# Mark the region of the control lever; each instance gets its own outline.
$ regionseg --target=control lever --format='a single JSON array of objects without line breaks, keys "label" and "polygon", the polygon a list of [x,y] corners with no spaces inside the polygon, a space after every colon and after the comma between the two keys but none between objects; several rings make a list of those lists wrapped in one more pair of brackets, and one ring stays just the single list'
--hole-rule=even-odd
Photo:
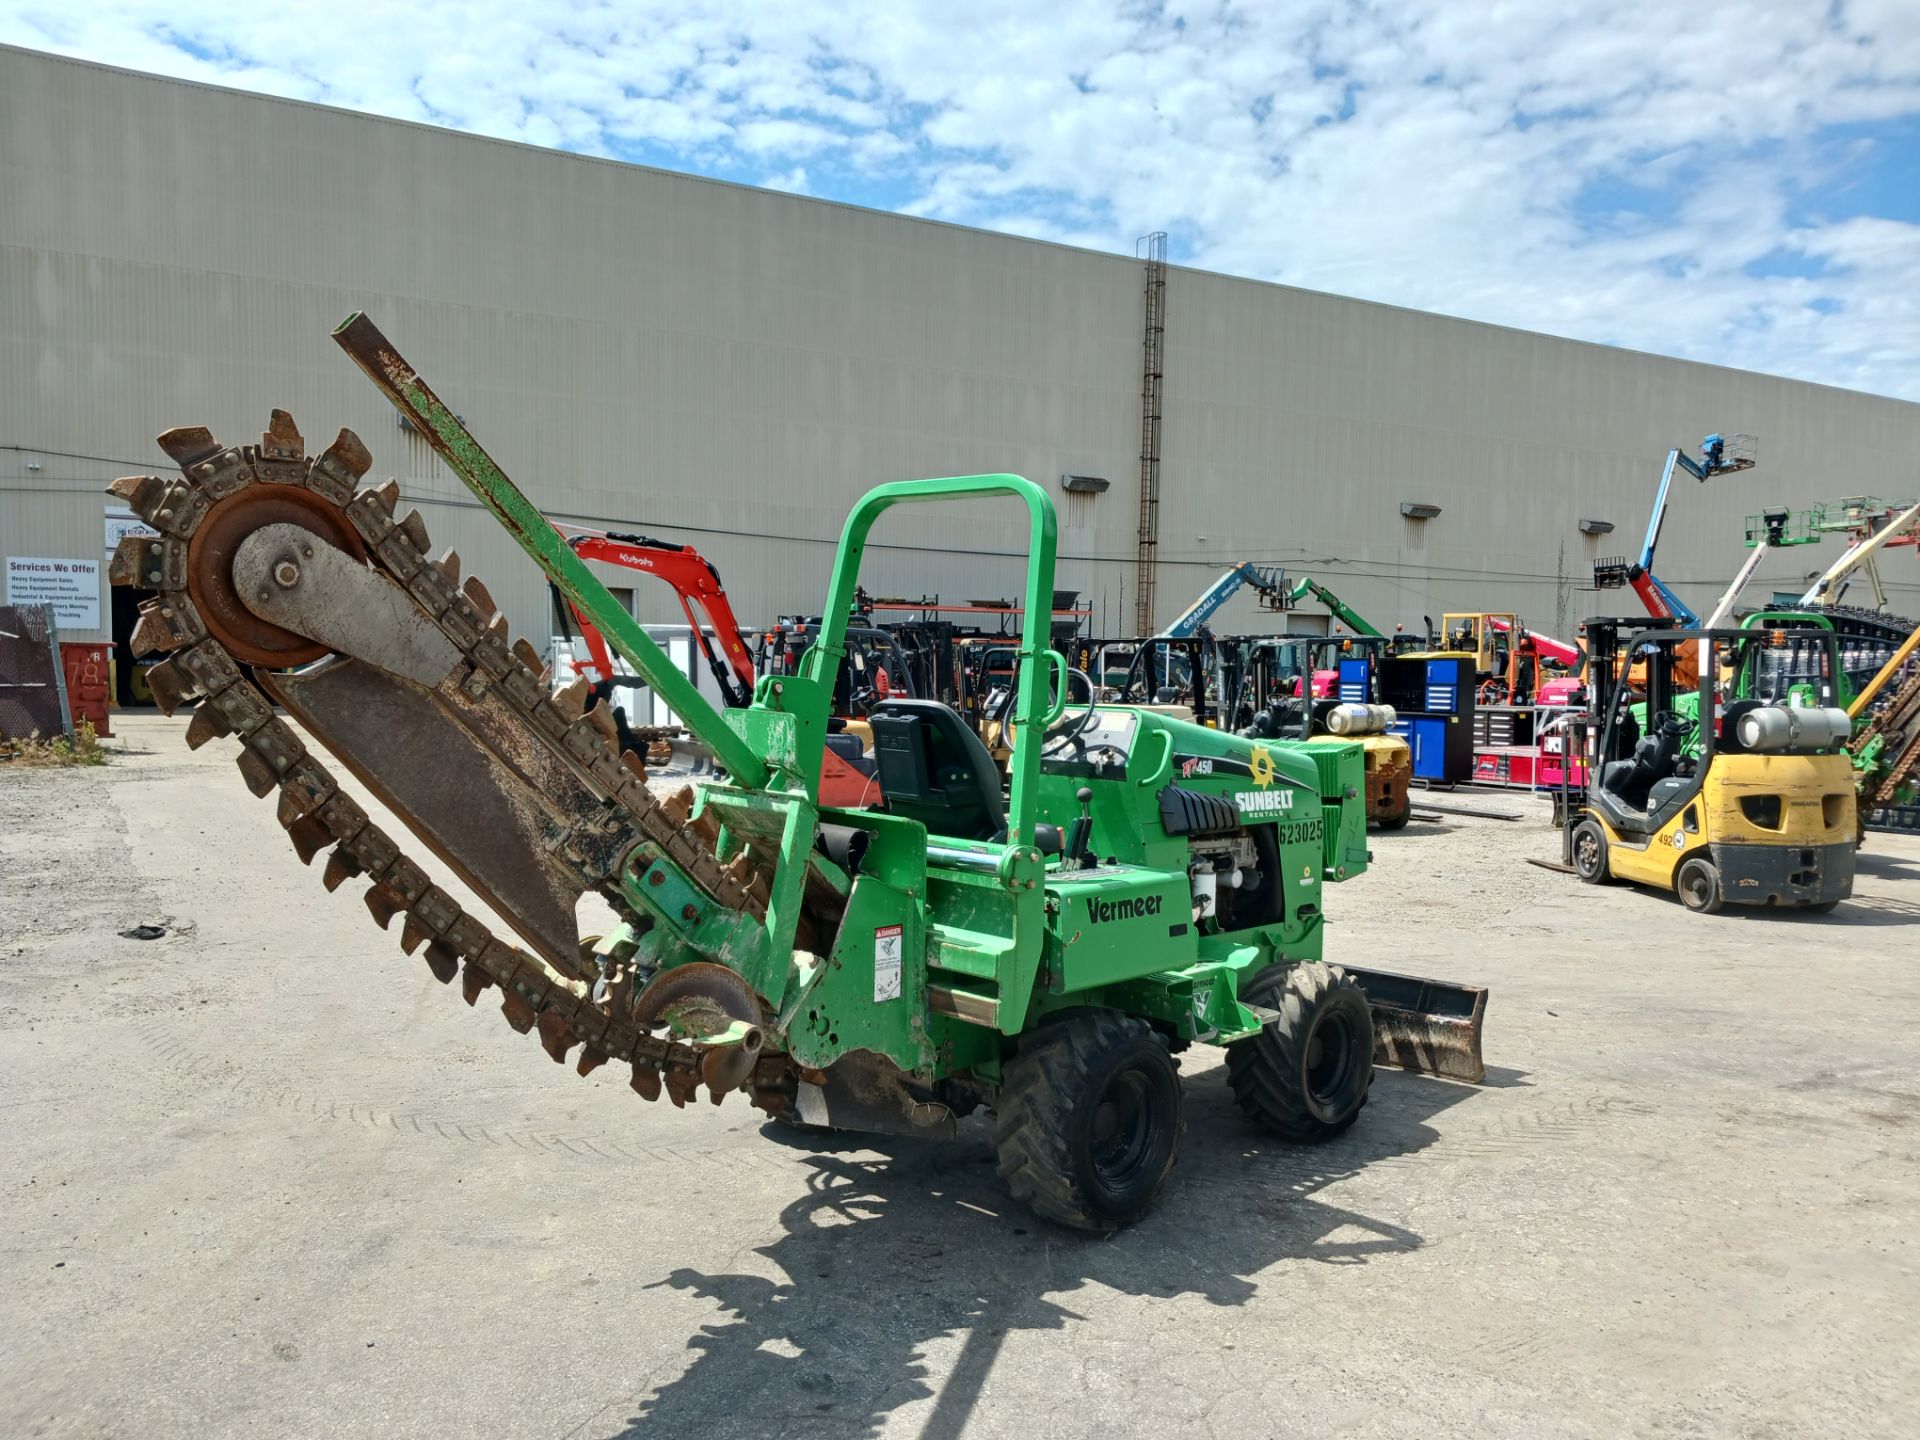
[{"label": "control lever", "polygon": [[1070,825],[1063,858],[1069,864],[1077,862],[1080,869],[1094,868],[1095,860],[1087,853],[1091,836],[1091,822],[1090,809],[1093,793],[1091,789],[1083,786],[1076,792],[1076,799],[1081,807],[1081,813],[1073,819]]}]

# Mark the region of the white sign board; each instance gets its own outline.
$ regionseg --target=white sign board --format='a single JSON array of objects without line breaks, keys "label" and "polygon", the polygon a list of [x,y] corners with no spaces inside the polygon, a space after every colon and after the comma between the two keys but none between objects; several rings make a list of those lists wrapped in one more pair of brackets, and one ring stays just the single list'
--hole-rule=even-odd
[{"label": "white sign board", "polygon": [[11,605],[53,605],[57,625],[62,631],[100,629],[100,587],[102,563],[99,559],[11,557],[7,557],[7,602]]},{"label": "white sign board", "polygon": [[159,532],[131,511],[109,507],[105,512],[104,527],[105,554],[111,557],[122,538],[131,535],[147,537],[157,536]]}]

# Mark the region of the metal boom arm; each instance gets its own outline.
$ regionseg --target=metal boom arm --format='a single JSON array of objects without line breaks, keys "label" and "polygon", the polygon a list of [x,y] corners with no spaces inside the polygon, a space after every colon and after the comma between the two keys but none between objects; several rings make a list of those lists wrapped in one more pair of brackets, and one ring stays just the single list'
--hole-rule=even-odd
[{"label": "metal boom arm", "polygon": [[1310,577],[1305,577],[1294,584],[1289,596],[1290,603],[1295,604],[1310,595],[1326,605],[1331,613],[1358,635],[1383,638],[1383,633],[1346,604],[1328,588]]},{"label": "metal boom arm", "polygon": [[1278,570],[1264,569],[1247,562],[1240,562],[1222,573],[1190,606],[1155,638],[1182,639],[1191,637],[1243,587],[1250,584],[1266,595],[1279,594],[1284,580],[1284,573]]},{"label": "metal boom arm", "polygon": [[762,786],[770,774],[767,763],[722,717],[591,572],[565,541],[365,314],[356,311],[334,333],[334,339],[394,405],[410,419],[471,492],[503,525],[570,603],[591,621],[699,739],[706,743],[739,785]]}]

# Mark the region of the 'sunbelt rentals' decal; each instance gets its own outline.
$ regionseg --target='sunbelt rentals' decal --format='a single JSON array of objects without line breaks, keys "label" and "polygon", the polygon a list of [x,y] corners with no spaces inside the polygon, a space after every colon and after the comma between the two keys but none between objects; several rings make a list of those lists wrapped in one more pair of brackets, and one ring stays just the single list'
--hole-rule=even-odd
[{"label": "'sunbelt rentals' decal", "polygon": [[1260,817],[1290,813],[1294,807],[1294,792],[1289,789],[1234,792],[1232,799],[1239,813],[1244,816]]}]

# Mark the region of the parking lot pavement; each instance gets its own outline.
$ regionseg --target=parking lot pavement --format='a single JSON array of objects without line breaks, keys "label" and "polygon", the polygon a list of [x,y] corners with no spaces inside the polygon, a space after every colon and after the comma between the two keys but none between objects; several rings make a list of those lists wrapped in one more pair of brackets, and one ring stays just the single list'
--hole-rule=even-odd
[{"label": "parking lot pavement", "polygon": [[1830,917],[1686,913],[1669,896],[1589,887],[1522,862],[1557,850],[1542,808],[1522,797],[1474,796],[1474,806],[1525,813],[1519,824],[1456,818],[1377,838],[1371,871],[1329,893],[1331,959],[1489,984],[1488,1085],[1474,1088],[1383,1072],[1357,1128],[1317,1149],[1277,1145],[1246,1127],[1229,1101],[1218,1050],[1185,1053],[1189,1129],[1179,1169],[1154,1215],[1111,1240],[1058,1231],[1005,1200],[977,1119],[955,1144],[785,1135],[737,1100],[680,1111],[637,1101],[613,1066],[583,1081],[482,1009],[472,1013],[370,924],[354,886],[329,897],[232,772],[229,741],[188,754],[173,723],[127,714],[122,752],[103,770],[0,773],[0,1101],[7,1122],[0,1302],[0,1434],[28,1436],[1102,1436],[1427,1435],[1524,1436],[1909,1434],[1919,1390],[1920,1080],[1920,839],[1871,839],[1854,899]]}]

